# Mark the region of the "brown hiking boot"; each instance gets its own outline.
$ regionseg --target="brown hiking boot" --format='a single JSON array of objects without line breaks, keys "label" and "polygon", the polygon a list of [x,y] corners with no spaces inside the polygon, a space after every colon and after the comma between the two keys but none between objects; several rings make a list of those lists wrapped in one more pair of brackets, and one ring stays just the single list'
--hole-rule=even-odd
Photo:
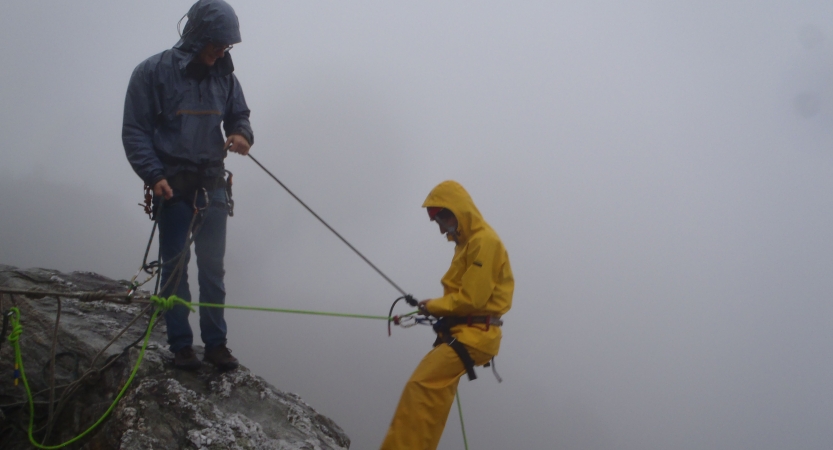
[{"label": "brown hiking boot", "polygon": [[192,347],[188,346],[178,351],[174,355],[174,366],[179,369],[192,371],[200,368],[202,364],[197,357]]},{"label": "brown hiking boot", "polygon": [[226,371],[235,369],[240,365],[237,359],[231,355],[231,350],[224,345],[219,346],[211,349],[206,349],[203,361],[214,364],[219,370]]}]

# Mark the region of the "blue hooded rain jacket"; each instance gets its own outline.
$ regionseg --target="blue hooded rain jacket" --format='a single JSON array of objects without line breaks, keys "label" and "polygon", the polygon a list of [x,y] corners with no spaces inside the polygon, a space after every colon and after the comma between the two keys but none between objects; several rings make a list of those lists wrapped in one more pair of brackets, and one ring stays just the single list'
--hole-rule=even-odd
[{"label": "blue hooded rain jacket", "polygon": [[149,58],[136,67],[129,82],[125,103],[122,138],[127,157],[135,172],[150,186],[183,170],[200,171],[207,177],[223,177],[223,161],[228,152],[222,147],[225,141],[223,134],[241,134],[253,145],[253,134],[249,120],[250,113],[239,82],[233,73],[232,57],[227,53],[208,69],[207,75],[202,80],[186,74],[186,68],[197,56],[202,48],[210,42],[220,45],[236,44],[241,41],[237,16],[231,6],[221,0],[200,0],[191,7],[181,40],[172,48]]}]

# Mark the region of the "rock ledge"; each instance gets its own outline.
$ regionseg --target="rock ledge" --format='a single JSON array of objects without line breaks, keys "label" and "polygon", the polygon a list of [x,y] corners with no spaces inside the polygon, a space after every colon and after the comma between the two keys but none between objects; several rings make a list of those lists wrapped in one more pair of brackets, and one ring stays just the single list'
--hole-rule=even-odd
[{"label": "rock ledge", "polygon": [[[136,377],[111,416],[89,436],[67,449],[113,449],[132,450],[149,449],[330,450],[348,449],[351,441],[332,420],[319,414],[298,396],[278,390],[243,366],[232,372],[220,373],[207,363],[195,373],[173,369],[171,353],[166,349],[164,322],[160,320],[151,335],[149,346]],[[139,313],[144,305],[124,305],[107,302],[83,302],[62,298],[56,362],[56,398],[60,398],[65,386],[78,380],[87,370],[95,355]],[[59,405],[47,445],[55,445],[74,437],[95,422],[108,407],[129,376],[139,354],[139,348],[130,348],[120,356],[125,348],[145,333],[149,313],[104,352],[95,367],[115,357],[115,362],[106,370],[84,379],[75,393]],[[20,296],[1,295],[0,302],[2,312],[14,305],[20,309],[23,332],[20,342],[28,381],[36,397],[35,430],[44,427],[48,419],[49,381],[51,377],[49,366],[57,306],[55,298],[31,299]],[[112,280],[91,272],[62,273],[46,269],[21,269],[0,264],[0,286],[22,289],[125,292],[127,282]],[[26,434],[28,412],[22,385],[16,387],[8,381],[0,384],[0,441],[5,449],[31,449]],[[0,374],[12,374],[14,357],[11,347],[4,338],[0,352]],[[44,429],[34,433],[40,443],[45,433]],[[195,347],[198,357],[202,358],[202,348]]]}]

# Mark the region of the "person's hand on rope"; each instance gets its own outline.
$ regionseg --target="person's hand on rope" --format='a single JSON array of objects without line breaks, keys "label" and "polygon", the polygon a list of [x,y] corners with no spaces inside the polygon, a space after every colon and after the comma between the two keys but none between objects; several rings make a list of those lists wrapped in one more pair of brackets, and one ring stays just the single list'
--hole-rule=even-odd
[{"label": "person's hand on rope", "polygon": [[232,134],[228,136],[228,137],[223,147],[232,152],[240,154],[244,156],[248,155],[251,146],[248,141],[245,137],[239,134]]},{"label": "person's hand on rope", "polygon": [[427,300],[423,300],[418,303],[418,309],[420,313],[421,314],[426,316],[430,315],[430,314],[427,308],[427,303],[431,301],[430,299],[425,299]]},{"label": "person's hand on rope", "polygon": [[173,197],[173,191],[166,179],[163,178],[154,184],[153,189],[154,195],[160,197],[164,197],[167,201]]}]

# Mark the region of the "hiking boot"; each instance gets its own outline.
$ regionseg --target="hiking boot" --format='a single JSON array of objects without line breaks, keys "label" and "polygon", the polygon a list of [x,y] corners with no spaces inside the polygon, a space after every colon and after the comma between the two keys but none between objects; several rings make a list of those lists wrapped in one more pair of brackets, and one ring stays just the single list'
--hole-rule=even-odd
[{"label": "hiking boot", "polygon": [[203,361],[214,364],[219,370],[226,371],[235,369],[240,365],[237,359],[231,355],[231,350],[224,345],[219,345],[221,346],[206,350]]},{"label": "hiking boot", "polygon": [[179,369],[193,371],[199,369],[202,364],[197,357],[192,347],[188,346],[174,353],[174,366]]}]

